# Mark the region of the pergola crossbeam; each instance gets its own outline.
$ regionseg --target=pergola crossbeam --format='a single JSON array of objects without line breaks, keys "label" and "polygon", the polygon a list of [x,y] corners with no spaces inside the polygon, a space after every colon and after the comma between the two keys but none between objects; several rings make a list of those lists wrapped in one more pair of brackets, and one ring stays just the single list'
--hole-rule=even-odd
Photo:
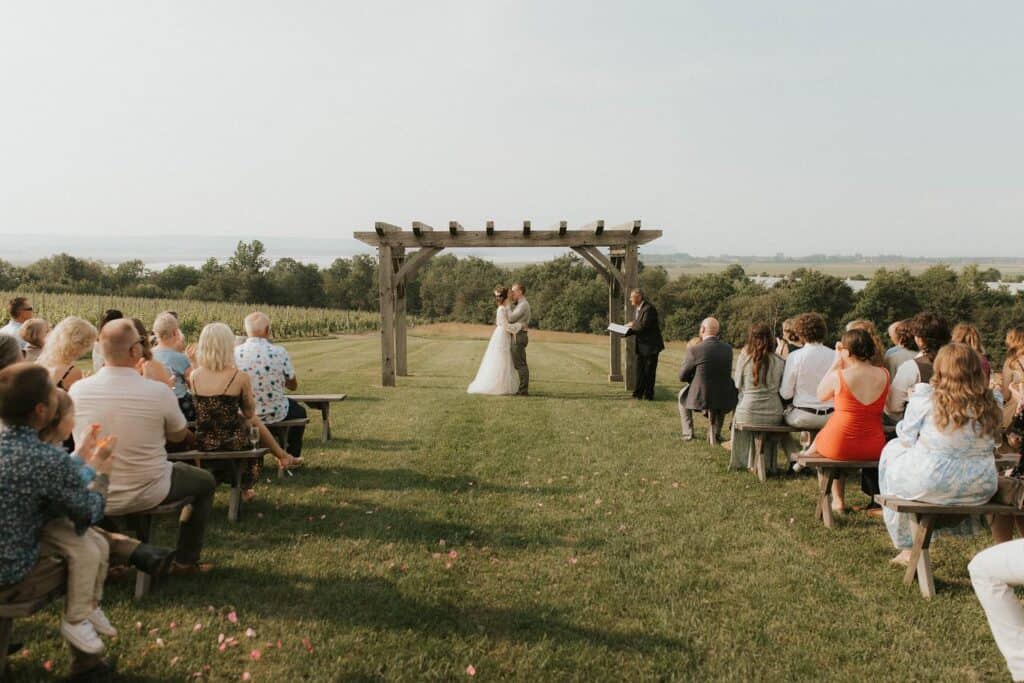
[{"label": "pergola crossbeam", "polygon": [[634,234],[632,230],[617,230],[605,229],[599,235],[594,227],[589,230],[531,230],[527,236],[522,230],[460,231],[461,226],[453,222],[456,227],[453,234],[451,225],[448,231],[423,232],[419,235],[409,231],[373,232],[354,232],[354,238],[364,243],[375,247],[385,244],[395,247],[419,248],[427,246],[438,247],[495,248],[554,247],[569,248],[588,246],[613,248],[631,245],[641,246],[662,237],[662,231],[643,229]]}]

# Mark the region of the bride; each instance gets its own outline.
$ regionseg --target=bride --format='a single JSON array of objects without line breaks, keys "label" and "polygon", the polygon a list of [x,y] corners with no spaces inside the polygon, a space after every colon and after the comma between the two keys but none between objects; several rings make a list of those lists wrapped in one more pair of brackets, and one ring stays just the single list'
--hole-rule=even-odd
[{"label": "bride", "polygon": [[471,394],[508,395],[515,394],[518,388],[519,380],[518,374],[513,365],[511,353],[512,336],[522,328],[519,323],[509,324],[508,287],[497,287],[494,293],[497,307],[496,316],[496,326],[488,345],[475,378],[466,391]]}]

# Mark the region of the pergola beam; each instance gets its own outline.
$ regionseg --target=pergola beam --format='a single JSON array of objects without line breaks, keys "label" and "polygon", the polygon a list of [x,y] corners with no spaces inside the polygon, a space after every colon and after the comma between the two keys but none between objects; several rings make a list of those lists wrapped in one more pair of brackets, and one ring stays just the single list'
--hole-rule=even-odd
[{"label": "pergola beam", "polygon": [[395,275],[395,280],[397,283],[406,284],[415,278],[421,268],[434,256],[442,250],[441,248],[429,247],[420,249],[404,262]]},{"label": "pergola beam", "polygon": [[451,236],[456,236],[464,232],[462,225],[456,221],[449,221],[449,232]]},{"label": "pergola beam", "polygon": [[412,224],[413,233],[417,236],[421,236],[425,232],[433,232],[433,228],[431,226],[419,221],[414,221]]},{"label": "pergola beam", "polygon": [[581,247],[573,249],[591,263],[598,271],[604,275],[606,279],[614,278],[623,289],[625,289],[624,275],[618,268],[614,266],[611,260],[596,247]]},{"label": "pergola beam", "polygon": [[615,230],[605,229],[598,235],[595,227],[590,230],[558,230],[532,231],[527,235],[520,230],[466,231],[459,232],[460,226],[453,222],[457,227],[453,234],[451,226],[448,232],[424,232],[418,235],[408,231],[394,231],[381,234],[374,232],[354,232],[355,239],[373,246],[385,244],[395,247],[403,246],[408,248],[435,247],[503,248],[508,247],[558,247],[571,248],[584,246],[603,247],[623,247],[631,245],[640,246],[662,237],[662,231],[643,229],[634,234],[631,230]]}]

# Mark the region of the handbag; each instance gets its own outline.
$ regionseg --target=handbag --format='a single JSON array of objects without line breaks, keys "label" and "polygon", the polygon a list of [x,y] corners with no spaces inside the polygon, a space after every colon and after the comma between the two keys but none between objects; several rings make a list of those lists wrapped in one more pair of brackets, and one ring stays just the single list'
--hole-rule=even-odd
[{"label": "handbag", "polygon": [[997,480],[997,491],[991,502],[1015,506],[1014,507],[1019,510],[1024,510],[1024,480],[1013,477],[999,476]]}]

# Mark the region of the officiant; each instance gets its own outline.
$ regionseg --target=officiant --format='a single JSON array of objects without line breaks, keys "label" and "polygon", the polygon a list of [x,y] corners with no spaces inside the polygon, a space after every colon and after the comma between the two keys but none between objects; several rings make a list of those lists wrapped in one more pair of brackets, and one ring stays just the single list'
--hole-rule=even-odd
[{"label": "officiant", "polygon": [[633,399],[654,401],[654,392],[659,353],[665,348],[660,328],[657,310],[645,297],[641,289],[633,289],[629,296],[630,303],[635,307],[635,319],[626,324],[629,329],[625,336],[636,336],[635,346],[637,377]]}]

